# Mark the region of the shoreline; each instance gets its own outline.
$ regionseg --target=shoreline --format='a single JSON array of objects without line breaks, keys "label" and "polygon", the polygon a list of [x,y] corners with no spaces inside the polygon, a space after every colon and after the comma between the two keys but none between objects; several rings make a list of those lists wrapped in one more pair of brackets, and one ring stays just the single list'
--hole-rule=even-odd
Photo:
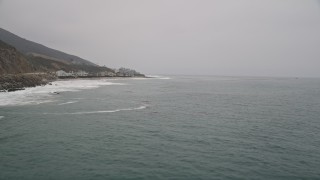
[{"label": "shoreline", "polygon": [[49,84],[57,79],[57,77],[51,74],[41,73],[27,73],[25,74],[9,74],[1,75],[0,78],[0,92],[11,92],[20,90],[24,90],[24,89],[29,87],[44,86],[44,85]]},{"label": "shoreline", "polygon": [[24,74],[9,74],[1,75],[0,78],[0,93],[3,92],[12,92],[16,91],[25,90],[25,88],[35,87],[39,86],[52,85],[52,82],[62,80],[66,80],[87,79],[103,79],[101,78],[110,79],[115,79],[122,78],[120,79],[141,78],[151,78],[153,77],[141,76],[135,76],[131,77],[121,76],[112,76],[114,77],[106,76],[85,76],[75,77],[71,76],[65,77],[57,77],[56,75],[45,73],[28,73]]}]

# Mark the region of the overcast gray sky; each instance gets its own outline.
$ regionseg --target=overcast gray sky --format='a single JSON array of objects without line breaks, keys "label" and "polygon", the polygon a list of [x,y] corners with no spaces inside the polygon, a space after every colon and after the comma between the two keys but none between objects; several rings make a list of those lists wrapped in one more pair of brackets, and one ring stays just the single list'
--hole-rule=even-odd
[{"label": "overcast gray sky", "polygon": [[0,26],[12,32],[25,38],[68,53],[74,54],[98,64],[110,67],[130,67],[147,74],[247,75],[252,76],[303,76],[320,77],[320,5],[318,0],[50,0],[0,0]]}]

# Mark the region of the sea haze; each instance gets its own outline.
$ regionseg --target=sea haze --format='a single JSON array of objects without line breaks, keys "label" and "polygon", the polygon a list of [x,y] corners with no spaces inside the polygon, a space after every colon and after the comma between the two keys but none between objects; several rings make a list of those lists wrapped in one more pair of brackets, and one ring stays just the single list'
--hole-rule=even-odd
[{"label": "sea haze", "polygon": [[65,80],[42,87],[28,88],[27,90],[0,94],[0,179],[170,179],[248,179],[320,179],[320,121],[320,79],[228,77],[198,76],[174,76],[168,77],[121,79]]}]

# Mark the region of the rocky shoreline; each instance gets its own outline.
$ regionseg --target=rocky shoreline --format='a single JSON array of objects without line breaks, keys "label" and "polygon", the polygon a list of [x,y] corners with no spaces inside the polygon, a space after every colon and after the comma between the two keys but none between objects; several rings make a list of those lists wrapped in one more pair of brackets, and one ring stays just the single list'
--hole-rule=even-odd
[{"label": "rocky shoreline", "polygon": [[24,88],[29,87],[34,87],[42,85],[45,85],[57,79],[57,77],[55,75],[43,73],[35,74],[36,73],[31,73],[29,74],[9,74],[1,75],[0,78],[0,92],[10,92],[20,90],[24,90]]},{"label": "rocky shoreline", "polygon": [[118,78],[151,78],[153,77],[141,76],[128,77],[122,76],[109,77],[99,76],[93,76],[73,77],[74,76],[66,77],[57,77],[57,76],[53,74],[43,73],[25,73],[23,74],[4,74],[0,75],[0,92],[11,92],[20,90],[24,90],[25,88],[30,87],[42,86],[48,84],[49,84],[54,81],[61,79],[71,79],[69,80],[76,79],[86,79],[105,78],[111,78],[109,79]]}]

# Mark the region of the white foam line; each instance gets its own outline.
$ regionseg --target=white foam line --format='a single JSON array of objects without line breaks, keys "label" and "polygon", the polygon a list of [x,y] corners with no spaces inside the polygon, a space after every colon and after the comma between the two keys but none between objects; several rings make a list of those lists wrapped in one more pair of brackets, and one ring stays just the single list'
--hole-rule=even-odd
[{"label": "white foam line", "polygon": [[6,106],[29,105],[36,105],[38,104],[52,102],[55,96],[56,96],[62,92],[73,91],[81,91],[81,90],[97,88],[101,86],[116,85],[127,85],[123,83],[119,83],[109,82],[109,79],[100,79],[96,80],[92,79],[84,80],[78,79],[80,80],[59,80],[51,83],[53,85],[39,86],[31,88],[26,88],[25,90],[12,92],[0,92],[0,106]]},{"label": "white foam line", "polygon": [[68,114],[76,114],[74,115],[79,114],[91,114],[106,113],[110,113],[122,111],[126,111],[139,110],[144,109],[147,107],[145,106],[139,106],[141,107],[134,108],[118,109],[114,110],[98,111],[81,112],[69,113],[65,113]]},{"label": "white foam line", "polygon": [[140,110],[147,108],[147,106],[141,106],[136,108],[131,108],[119,109],[113,110],[97,111],[92,111],[82,112],[66,113],[42,113],[45,114],[49,114],[64,115],[74,115],[89,114],[94,114],[107,113],[111,113],[123,111],[127,111]]},{"label": "white foam line", "polygon": [[163,76],[154,75],[147,75],[147,77],[153,78],[155,79],[168,80],[172,78]]},{"label": "white foam line", "polygon": [[71,101],[63,103],[58,104],[58,105],[62,105],[71,104],[78,102],[79,101]]}]

